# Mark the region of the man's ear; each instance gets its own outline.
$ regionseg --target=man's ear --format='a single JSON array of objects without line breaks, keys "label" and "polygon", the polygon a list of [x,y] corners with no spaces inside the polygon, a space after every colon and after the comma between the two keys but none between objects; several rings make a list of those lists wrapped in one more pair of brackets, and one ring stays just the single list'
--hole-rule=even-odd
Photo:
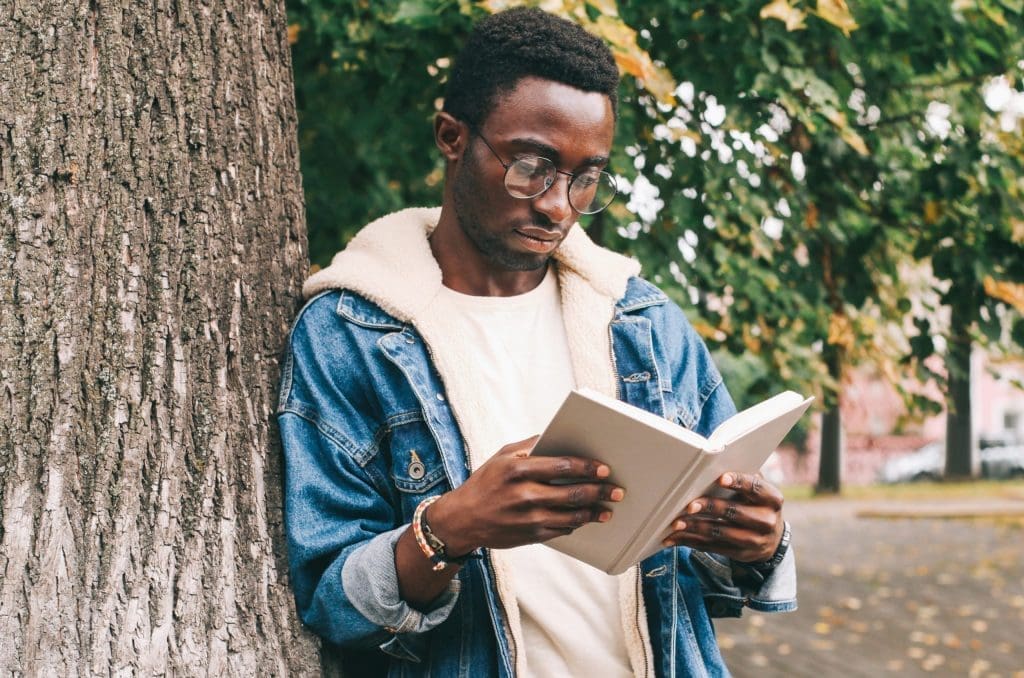
[{"label": "man's ear", "polygon": [[468,126],[446,112],[440,112],[435,115],[434,128],[435,143],[448,162],[458,161],[466,147],[469,133]]}]

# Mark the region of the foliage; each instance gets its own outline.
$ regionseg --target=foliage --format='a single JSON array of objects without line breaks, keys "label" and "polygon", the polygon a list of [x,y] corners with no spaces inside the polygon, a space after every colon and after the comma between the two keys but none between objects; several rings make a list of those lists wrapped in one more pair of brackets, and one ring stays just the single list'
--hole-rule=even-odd
[{"label": "foliage", "polygon": [[[924,360],[943,349],[944,307],[966,304],[979,341],[1024,340],[1020,299],[1024,275],[1021,129],[1001,132],[984,100],[983,87],[995,75],[1020,83],[1023,21],[1021,1],[866,0],[848,7],[842,0],[736,0],[730,3],[671,0],[617,4],[614,0],[547,0],[536,4],[579,22],[608,41],[624,74],[617,146],[610,168],[623,179],[629,194],[589,225],[592,236],[643,261],[645,271],[692,311],[695,325],[715,348],[763,360],[764,369],[748,384],[751,398],[789,386],[834,401],[841,384],[826,368],[830,354],[845,365],[870,362],[897,384],[905,374],[941,379]],[[306,0],[292,5],[301,138],[313,258],[320,265],[366,220],[400,206],[438,202],[441,168],[429,132],[450,57],[476,16],[520,2]],[[910,391],[906,402],[918,412],[938,407]]]},{"label": "foliage", "polygon": [[467,1],[414,2],[407,0],[300,0],[289,5],[305,197],[312,263],[324,265],[365,222],[401,207],[440,203],[441,157],[433,150],[432,119],[443,92],[443,83],[451,57],[471,27],[473,10]]}]

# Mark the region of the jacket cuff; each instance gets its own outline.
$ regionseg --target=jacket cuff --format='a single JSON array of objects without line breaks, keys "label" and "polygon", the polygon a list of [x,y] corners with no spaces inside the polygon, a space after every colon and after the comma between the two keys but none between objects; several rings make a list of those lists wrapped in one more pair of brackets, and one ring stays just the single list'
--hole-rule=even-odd
[{"label": "jacket cuff", "polygon": [[781,562],[767,575],[742,563],[714,554],[692,550],[690,556],[696,566],[704,589],[704,596],[710,617],[740,617],[744,606],[762,612],[785,612],[797,609],[795,549],[791,546]]},{"label": "jacket cuff", "polygon": [[765,577],[757,590],[749,595],[746,602],[747,606],[758,611],[769,612],[791,611],[796,609],[797,585],[795,551],[791,546],[780,563]]},{"label": "jacket cuff", "polygon": [[[420,634],[437,626],[449,616],[458,598],[460,582],[457,578],[452,578],[447,590],[435,599],[427,610],[423,611],[415,609],[402,599],[400,594],[394,553],[397,542],[408,526],[404,526],[378,535],[353,551],[345,561],[341,574],[343,588],[346,596],[353,606],[372,623],[376,624],[391,634]],[[380,647],[386,651],[393,645],[393,637]]]}]

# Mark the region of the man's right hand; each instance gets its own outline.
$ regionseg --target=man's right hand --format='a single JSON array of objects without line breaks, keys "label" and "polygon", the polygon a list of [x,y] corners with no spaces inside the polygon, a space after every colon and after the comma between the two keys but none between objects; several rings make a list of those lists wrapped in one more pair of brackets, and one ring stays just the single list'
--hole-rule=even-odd
[{"label": "man's right hand", "polygon": [[450,555],[461,556],[479,547],[506,548],[546,541],[557,536],[564,535],[589,522],[604,522],[612,518],[612,512],[600,503],[622,501],[624,490],[606,481],[611,470],[603,463],[579,457],[534,457],[530,454],[538,438],[534,437],[506,445],[470,476],[464,484],[439,498],[427,511],[427,518],[432,530],[444,542]]},{"label": "man's right hand", "polygon": [[[604,464],[578,457],[534,457],[530,454],[538,438],[534,437],[505,446],[471,475],[463,485],[443,495],[426,509],[426,520],[435,535],[445,543],[447,556],[460,557],[480,547],[505,548],[541,542],[570,532],[588,522],[605,522],[611,518],[611,511],[600,503],[622,501],[624,490],[606,482],[611,470]],[[433,600],[444,591],[458,567],[454,566],[435,571],[420,549],[410,528],[402,534],[394,550],[401,597],[417,609],[427,609]]]}]

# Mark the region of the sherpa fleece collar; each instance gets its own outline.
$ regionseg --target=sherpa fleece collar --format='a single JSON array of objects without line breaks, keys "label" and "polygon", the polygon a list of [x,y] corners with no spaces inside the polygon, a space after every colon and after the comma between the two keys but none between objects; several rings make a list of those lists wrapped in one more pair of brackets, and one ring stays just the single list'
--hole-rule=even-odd
[{"label": "sherpa fleece collar", "polygon": [[[303,285],[303,294],[307,299],[325,290],[343,288],[358,292],[401,321],[412,322],[440,290],[442,283],[441,272],[431,252],[427,238],[436,226],[441,208],[408,208],[382,217],[365,226],[332,261],[331,265],[311,276]],[[616,300],[624,295],[629,278],[639,274],[640,266],[636,261],[595,245],[577,223],[553,256],[559,265],[559,277],[578,276],[584,279],[601,295]]]}]

